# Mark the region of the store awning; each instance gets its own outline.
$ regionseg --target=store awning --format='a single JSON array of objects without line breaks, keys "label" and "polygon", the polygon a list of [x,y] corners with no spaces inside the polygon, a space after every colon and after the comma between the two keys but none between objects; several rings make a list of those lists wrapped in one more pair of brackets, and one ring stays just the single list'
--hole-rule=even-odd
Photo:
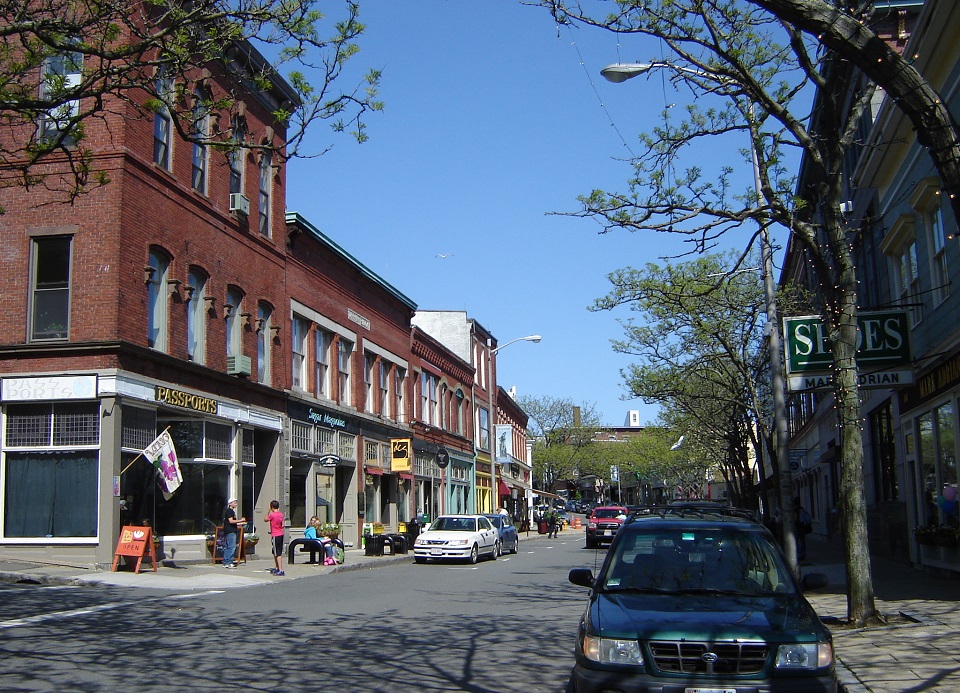
[{"label": "store awning", "polygon": [[498,480],[498,496],[506,496],[511,495],[511,491],[509,486],[502,480]]},{"label": "store awning", "polygon": [[382,468],[370,466],[366,466],[365,470],[367,474],[372,475],[379,476],[384,474],[384,470]]},{"label": "store awning", "polygon": [[557,499],[563,498],[561,496],[548,492],[534,489],[533,491],[534,495],[535,495]]},{"label": "store awning", "polygon": [[399,478],[412,481],[414,480],[414,475],[411,473],[403,472],[399,472],[398,474]]}]

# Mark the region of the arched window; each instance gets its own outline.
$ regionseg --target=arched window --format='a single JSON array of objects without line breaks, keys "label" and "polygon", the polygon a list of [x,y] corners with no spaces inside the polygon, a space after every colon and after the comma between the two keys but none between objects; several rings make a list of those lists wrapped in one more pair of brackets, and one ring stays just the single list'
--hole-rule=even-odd
[{"label": "arched window", "polygon": [[262,384],[271,385],[271,351],[270,332],[272,313],[272,308],[267,304],[261,302],[258,306],[257,323],[257,381]]},{"label": "arched window", "polygon": [[168,296],[167,285],[169,266],[169,257],[160,250],[151,250],[149,260],[150,276],[148,284],[148,321],[147,332],[148,346],[163,352],[167,352]]},{"label": "arched window", "polygon": [[189,358],[199,364],[205,364],[207,311],[206,292],[207,275],[198,269],[192,269],[189,274],[188,281],[188,290],[189,300],[187,304],[187,346]]}]

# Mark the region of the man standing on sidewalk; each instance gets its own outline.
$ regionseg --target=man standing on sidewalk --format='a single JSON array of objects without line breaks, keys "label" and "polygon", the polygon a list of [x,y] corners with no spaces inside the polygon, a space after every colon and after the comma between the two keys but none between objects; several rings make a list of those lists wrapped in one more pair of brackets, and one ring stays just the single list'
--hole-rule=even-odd
[{"label": "man standing on sidewalk", "polygon": [[236,569],[235,557],[237,549],[239,532],[239,525],[246,523],[246,517],[238,518],[236,517],[237,498],[230,498],[228,502],[223,514],[223,527],[225,543],[223,555],[223,568]]},{"label": "man standing on sidewalk", "polygon": [[279,509],[279,501],[273,500],[270,504],[270,512],[264,517],[264,521],[268,523],[271,540],[271,547],[275,563],[275,568],[270,571],[274,576],[284,576],[285,574],[282,568],[283,542],[284,536],[284,515]]}]

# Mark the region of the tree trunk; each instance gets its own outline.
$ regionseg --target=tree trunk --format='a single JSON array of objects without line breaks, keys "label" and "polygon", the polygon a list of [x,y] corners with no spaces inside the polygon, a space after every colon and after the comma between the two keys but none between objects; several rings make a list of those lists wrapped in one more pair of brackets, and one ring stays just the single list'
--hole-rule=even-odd
[{"label": "tree trunk", "polygon": [[828,213],[824,219],[831,236],[831,248],[836,259],[837,287],[834,298],[833,310],[828,310],[828,317],[831,321],[830,340],[834,355],[835,372],[834,387],[837,409],[841,454],[839,494],[842,523],[842,537],[845,549],[848,587],[847,592],[848,619],[859,627],[870,621],[875,621],[877,616],[872,579],[864,488],[862,417],[856,358],[858,339],[856,283],[856,273],[840,221]]}]

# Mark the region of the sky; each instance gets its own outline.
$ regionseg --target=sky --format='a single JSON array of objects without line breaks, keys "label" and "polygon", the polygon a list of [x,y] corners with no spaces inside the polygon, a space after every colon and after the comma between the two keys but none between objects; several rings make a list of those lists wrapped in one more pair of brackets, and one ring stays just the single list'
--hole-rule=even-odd
[{"label": "sky", "polygon": [[363,0],[360,17],[367,27],[344,79],[351,81],[372,67],[383,71],[380,95],[386,107],[366,120],[369,140],[362,144],[317,125],[317,146],[334,146],[322,157],[288,163],[287,210],[298,212],[423,310],[463,310],[495,335],[500,345],[525,335],[542,335],[541,343],[516,342],[497,354],[498,383],[522,396],[549,397],[595,407],[603,425],[624,425],[628,410],[640,410],[640,423],[653,423],[659,407],[627,398],[621,373],[634,359],[614,352],[610,341],[624,336],[619,320],[632,316],[628,308],[595,314],[587,308],[611,289],[607,274],[621,267],[639,267],[682,250],[679,239],[619,231],[603,234],[597,221],[556,214],[580,210],[577,197],[598,189],[624,192],[631,170],[625,158],[638,149],[638,133],[653,126],[670,99],[657,81],[640,78],[621,84],[607,83],[599,69],[612,62],[646,62],[658,55],[656,45],[600,31],[557,27],[547,11],[522,5],[518,0]]}]

